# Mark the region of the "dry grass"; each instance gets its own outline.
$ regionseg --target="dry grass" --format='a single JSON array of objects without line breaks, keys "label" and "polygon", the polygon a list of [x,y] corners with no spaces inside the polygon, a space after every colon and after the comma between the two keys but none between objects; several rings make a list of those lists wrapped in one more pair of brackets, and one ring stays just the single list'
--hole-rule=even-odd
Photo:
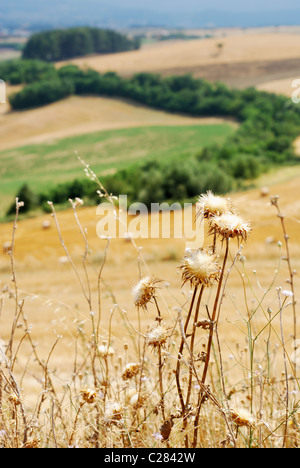
[{"label": "dry grass", "polygon": [[[196,39],[191,41],[180,41],[172,43],[159,43],[152,47],[130,52],[87,57],[71,60],[81,66],[87,66],[102,72],[110,70],[126,74],[143,70],[154,71],[175,68],[183,68],[201,65],[209,65],[219,63],[232,63],[274,60],[282,60],[299,58],[299,47],[300,39],[299,35],[291,34],[266,33],[246,34],[240,34],[221,38]],[[216,45],[221,40],[224,45],[220,54],[218,51]]]},{"label": "dry grass", "polygon": [[[240,87],[255,86],[273,80],[280,80],[284,78],[298,78],[299,72],[299,45],[300,35],[288,29],[282,32],[269,30],[233,31],[229,30],[224,32],[225,37],[220,36],[206,39],[158,43],[150,47],[139,50],[116,54],[91,56],[77,59],[70,61],[82,67],[89,67],[101,72],[112,70],[126,76],[142,71],[155,72],[165,75],[177,75],[191,72],[194,76],[214,81],[221,81],[231,86]],[[217,47],[219,43],[223,44],[222,48]],[[66,63],[58,63],[58,67]]]},{"label": "dry grass", "polygon": [[[251,218],[253,232],[241,253],[247,259],[237,257],[233,267],[232,263],[239,248],[236,238],[231,240],[227,267],[231,267],[229,279],[224,269],[225,295],[214,286],[204,291],[196,328],[186,322],[190,306],[194,305],[189,285],[181,286],[181,274],[178,268],[182,263],[185,245],[184,240],[138,240],[137,245],[125,239],[107,241],[97,238],[95,231],[97,220],[95,209],[81,207],[50,217],[51,227],[43,230],[43,218],[20,221],[15,232],[13,256],[2,254],[0,312],[1,316],[0,417],[1,443],[5,446],[78,447],[182,447],[255,446],[266,447],[299,446],[298,412],[299,392],[292,361],[294,328],[291,298],[279,295],[276,288],[291,289],[286,280],[290,277],[286,262],[280,258],[285,255],[285,239],[275,207],[270,205],[269,197],[261,197],[258,189],[233,196],[233,201],[246,221]],[[290,259],[294,270],[299,268],[299,177],[271,187],[270,195],[280,194],[280,208],[286,215],[284,221],[289,236]],[[147,304],[147,311],[138,310],[134,305],[131,291],[141,275],[152,274],[164,282],[157,284],[156,299]],[[214,298],[219,294],[222,305],[217,327],[210,328],[208,318],[212,318]],[[0,237],[1,243],[12,239],[13,225],[2,225]],[[222,266],[225,246],[218,242],[216,246]],[[161,321],[165,331],[159,345],[160,332],[155,330]],[[297,296],[299,279],[293,275],[293,285]],[[131,362],[130,369],[124,375],[124,367]],[[207,236],[207,247],[213,239]],[[59,225],[60,242],[55,220]],[[182,358],[178,360],[180,345]],[[203,379],[205,366],[208,371]]]},{"label": "dry grass", "polygon": [[294,80],[299,78],[299,73],[298,74],[293,76],[294,77],[279,79],[273,79],[269,81],[264,82],[257,85],[257,89],[259,90],[277,94],[281,94],[291,98],[292,94],[295,90],[295,89],[292,85]]}]

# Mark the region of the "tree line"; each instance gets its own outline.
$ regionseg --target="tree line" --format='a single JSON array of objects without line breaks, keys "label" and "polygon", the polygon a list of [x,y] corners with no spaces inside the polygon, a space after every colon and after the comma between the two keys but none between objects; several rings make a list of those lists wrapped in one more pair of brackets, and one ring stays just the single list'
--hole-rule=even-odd
[{"label": "tree line", "polygon": [[22,57],[25,59],[38,59],[50,62],[60,61],[76,57],[84,56],[90,54],[102,54],[119,52],[137,49],[141,46],[138,39],[132,39],[123,34],[119,33],[115,31],[90,27],[72,27],[74,28],[61,29],[45,31],[33,34],[29,39],[24,47]]}]

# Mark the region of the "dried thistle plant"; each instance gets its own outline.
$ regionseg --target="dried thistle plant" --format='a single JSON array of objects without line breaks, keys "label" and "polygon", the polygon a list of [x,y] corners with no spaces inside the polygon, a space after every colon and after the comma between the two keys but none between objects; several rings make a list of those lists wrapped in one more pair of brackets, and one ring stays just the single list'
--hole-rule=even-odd
[{"label": "dried thistle plant", "polygon": [[83,401],[89,404],[92,404],[96,402],[99,397],[99,390],[97,389],[84,388],[80,390],[81,398],[82,396]]},{"label": "dried thistle plant", "polygon": [[253,417],[251,413],[244,408],[240,408],[238,409],[231,409],[230,412],[230,417],[234,424],[238,427],[243,427],[245,426],[251,428],[255,427],[256,422],[254,417]]},{"label": "dried thistle plant", "polygon": [[214,216],[219,216],[232,210],[232,204],[230,198],[225,198],[221,196],[215,195],[209,190],[206,194],[202,194],[198,199],[197,204],[198,209],[197,216],[201,216],[205,218],[210,218]]},{"label": "dried thistle plant", "polygon": [[134,286],[132,290],[132,294],[135,306],[142,309],[147,310],[147,304],[155,297],[157,285],[160,281],[152,276],[145,276]]},{"label": "dried thistle plant", "polygon": [[138,375],[141,369],[141,365],[139,363],[131,362],[133,363],[128,363],[125,367],[122,372],[122,379],[125,380],[129,380]]},{"label": "dried thistle plant", "polygon": [[220,276],[221,270],[218,264],[216,255],[207,252],[203,250],[194,251],[194,250],[187,253],[184,259],[183,264],[180,268],[182,271],[182,276],[183,284],[189,281],[192,286],[197,286],[201,285],[206,286],[211,286],[217,282]]},{"label": "dried thistle plant", "polygon": [[210,219],[210,232],[215,232],[224,239],[235,238],[246,241],[251,231],[250,223],[243,220],[239,215],[233,214],[229,212],[225,212],[224,214],[212,216]]},{"label": "dried thistle plant", "polygon": [[161,323],[157,325],[150,329],[146,335],[146,345],[154,348],[161,347],[165,346],[170,336],[171,331]]}]

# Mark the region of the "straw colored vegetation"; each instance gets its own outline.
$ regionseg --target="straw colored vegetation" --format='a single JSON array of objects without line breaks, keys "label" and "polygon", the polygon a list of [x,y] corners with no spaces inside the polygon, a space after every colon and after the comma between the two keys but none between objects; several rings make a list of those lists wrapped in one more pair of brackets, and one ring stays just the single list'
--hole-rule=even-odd
[{"label": "straw colored vegetation", "polygon": [[186,41],[165,42],[156,44],[151,47],[119,54],[99,55],[71,60],[72,62],[84,67],[90,67],[101,72],[113,70],[123,75],[130,75],[137,72],[144,71],[157,72],[165,74],[180,74],[189,72],[196,76],[216,81],[221,81],[231,85],[242,87],[249,86],[290,77],[298,78],[299,66],[299,46],[300,36],[288,29],[282,32],[265,30],[239,31],[225,31],[226,37],[224,36]]},{"label": "straw colored vegetation", "polygon": [[[295,270],[299,269],[299,177],[263,190],[255,190],[233,195],[230,201],[209,193],[201,195],[196,211],[205,226],[205,242],[193,253],[185,252],[185,239],[135,239],[129,235],[120,239],[99,238],[96,234],[97,217],[94,208],[85,208],[79,199],[73,200],[69,211],[58,214],[51,203],[52,216],[2,225],[0,237],[2,244],[0,314],[1,324],[0,363],[0,443],[4,447],[297,447],[299,443],[299,410],[297,297],[300,283]],[[115,201],[99,184],[100,194],[113,206]]]},{"label": "straw colored vegetation", "polygon": [[295,91],[295,87],[293,87],[293,83],[295,79],[299,79],[298,74],[296,74],[292,77],[288,78],[276,79],[261,83],[257,85],[257,89],[263,91],[284,95],[288,97],[292,97],[292,95]]},{"label": "straw colored vegetation", "polygon": [[[72,63],[88,66],[102,71],[113,70],[117,72],[128,72],[146,70],[159,70],[178,67],[195,66],[202,62],[203,65],[212,64],[219,62],[226,63],[263,60],[270,60],[291,59],[299,57],[299,36],[294,34],[261,33],[251,34],[246,34],[240,33],[240,35],[230,35],[221,39],[220,38],[196,39],[192,41],[182,41],[171,43],[160,43],[153,47],[119,54],[113,54],[102,56],[95,56],[76,59],[72,59]],[[221,40],[224,44],[221,55],[218,54],[216,43],[220,42]]]}]

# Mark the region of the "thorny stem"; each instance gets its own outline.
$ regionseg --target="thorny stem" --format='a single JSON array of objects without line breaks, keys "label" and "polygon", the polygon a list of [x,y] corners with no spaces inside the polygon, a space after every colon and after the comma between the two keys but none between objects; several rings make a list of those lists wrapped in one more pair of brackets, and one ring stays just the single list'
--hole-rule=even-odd
[{"label": "thorny stem", "polygon": [[[204,385],[199,378],[197,373],[189,345],[188,344],[187,339],[182,322],[180,309],[178,313],[178,318],[179,326],[182,338],[185,344],[190,356],[190,364],[189,364],[192,368],[196,379],[200,389],[199,392],[199,398],[202,402],[205,399],[210,399],[224,417],[227,426],[230,432],[231,432],[230,424],[226,415],[221,405],[215,396],[210,392],[209,388]],[[195,420],[194,431],[194,435],[193,448],[195,448],[197,444],[198,419],[196,423]],[[198,405],[199,409],[201,405],[201,401]],[[198,417],[199,419],[199,414],[200,410],[198,412]],[[233,439],[234,444],[236,439]]]}]

